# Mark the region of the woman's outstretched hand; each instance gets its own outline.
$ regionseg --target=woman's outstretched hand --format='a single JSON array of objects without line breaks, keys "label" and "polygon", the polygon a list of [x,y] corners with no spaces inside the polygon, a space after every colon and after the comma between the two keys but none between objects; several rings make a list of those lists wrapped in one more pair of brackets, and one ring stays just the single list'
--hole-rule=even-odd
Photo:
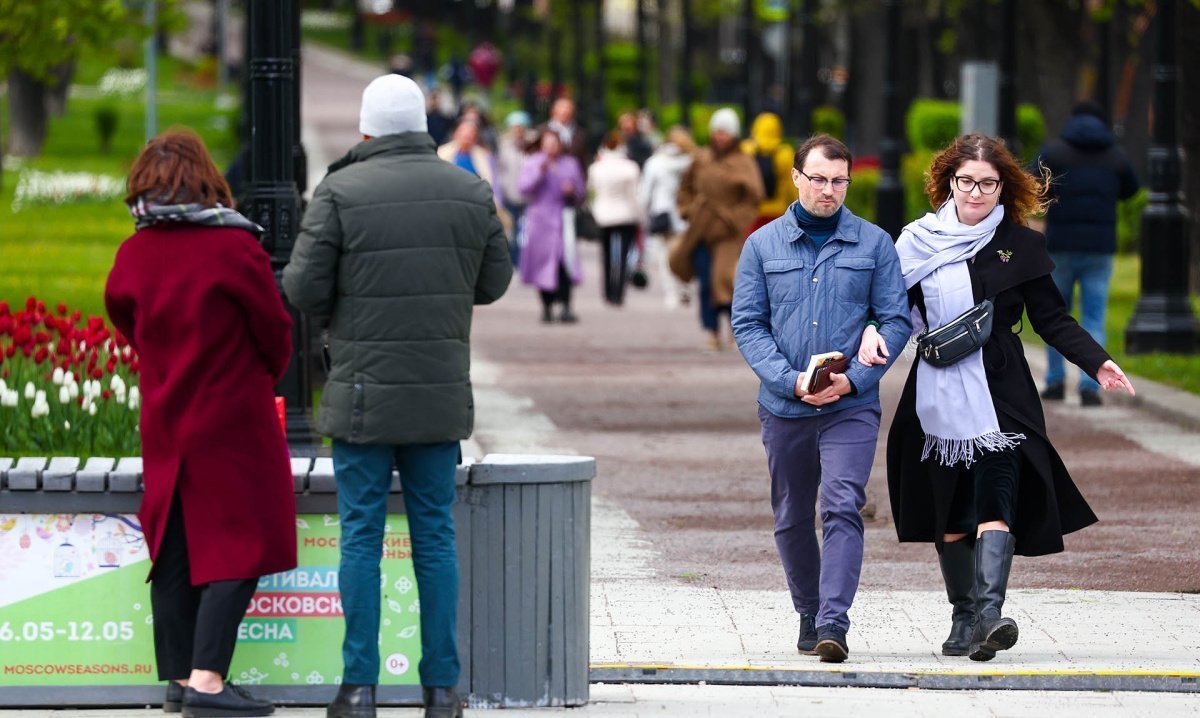
[{"label": "woman's outstretched hand", "polygon": [[858,354],[858,361],[865,366],[879,365],[886,364],[889,353],[885,341],[873,324],[868,324],[864,330]]},{"label": "woman's outstretched hand", "polygon": [[1108,360],[1101,367],[1098,371],[1096,376],[1096,380],[1104,390],[1109,391],[1124,388],[1131,396],[1136,394],[1133,386],[1129,379],[1115,362]]}]

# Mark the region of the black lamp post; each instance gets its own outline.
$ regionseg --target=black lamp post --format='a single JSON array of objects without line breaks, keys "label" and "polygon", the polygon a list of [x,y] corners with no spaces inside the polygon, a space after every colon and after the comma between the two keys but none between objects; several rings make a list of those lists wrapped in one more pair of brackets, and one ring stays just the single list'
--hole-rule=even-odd
[{"label": "black lamp post", "polygon": [[691,79],[692,69],[692,25],[691,0],[680,0],[681,12],[681,28],[682,44],[679,60],[678,90],[680,110],[680,123],[685,127],[691,128],[691,105],[693,100]]},{"label": "black lamp post", "polygon": [[605,0],[595,0],[595,17],[593,42],[596,59],[596,67],[594,83],[594,95],[590,112],[590,122],[594,141],[591,150],[599,146],[608,125],[605,96],[605,78],[606,70],[605,53],[606,41],[605,16]]},{"label": "black lamp post", "polygon": [[756,99],[756,93],[754,87],[754,60],[757,56],[757,44],[755,40],[755,32],[756,0],[743,0],[742,7],[741,37],[742,53],[742,106],[745,126],[749,126],[753,119]]},{"label": "black lamp post", "polygon": [[788,76],[788,120],[793,135],[803,139],[812,133],[812,114],[815,101],[814,81],[819,60],[813,11],[814,0],[793,0],[788,17],[788,49],[790,61]]},{"label": "black lamp post", "polygon": [[876,197],[876,218],[878,225],[896,240],[904,225],[905,205],[904,188],[900,175],[900,153],[903,122],[899,91],[900,51],[900,29],[902,18],[902,8],[900,0],[886,0],[886,33],[885,37],[883,98],[884,110],[884,126],[880,144],[880,176]]},{"label": "black lamp post", "polygon": [[648,107],[648,53],[645,28],[646,24],[646,17],[645,0],[635,0],[635,32],[637,48],[636,68],[637,74],[635,84],[636,101],[639,109]]},{"label": "black lamp post", "polygon": [[572,71],[575,88],[574,96],[576,100],[577,112],[581,110],[580,104],[585,104],[589,95],[587,79],[585,69],[586,39],[584,29],[583,9],[581,2],[571,2],[572,39]]},{"label": "black lamp post", "polygon": [[1181,188],[1181,161],[1177,141],[1177,112],[1176,101],[1179,69],[1175,59],[1176,0],[1158,0],[1154,79],[1153,122],[1151,144],[1148,154],[1149,202],[1142,216],[1141,261],[1141,293],[1126,331],[1126,350],[1131,354],[1154,352],[1200,353],[1200,323],[1193,312],[1188,295],[1189,265],[1188,218],[1183,208]]},{"label": "black lamp post", "polygon": [[[250,131],[248,179],[248,197],[245,204],[246,215],[265,229],[262,242],[270,256],[277,283],[281,281],[283,267],[288,263],[298,229],[299,201],[295,172],[302,163],[297,160],[296,147],[299,143],[298,65],[299,9],[297,0],[278,0],[274,3],[248,2],[249,87],[247,111]],[[305,316],[288,305],[293,321],[293,357],[276,391],[286,399],[286,438],[294,454],[311,453],[317,448],[309,419],[312,389],[309,362],[308,326]]]},{"label": "black lamp post", "polygon": [[1019,157],[1021,149],[1017,129],[1017,119],[1014,77],[1016,73],[1016,24],[1017,20],[1016,0],[1003,0],[1001,11],[999,75],[998,80],[998,131],[1010,151]]}]

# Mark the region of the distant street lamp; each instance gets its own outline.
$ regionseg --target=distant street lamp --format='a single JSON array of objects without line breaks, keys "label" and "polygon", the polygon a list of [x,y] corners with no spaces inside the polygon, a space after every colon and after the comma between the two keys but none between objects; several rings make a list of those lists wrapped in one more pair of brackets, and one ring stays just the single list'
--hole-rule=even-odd
[{"label": "distant street lamp", "polygon": [[1179,68],[1176,62],[1176,0],[1158,0],[1156,18],[1156,56],[1153,70],[1154,86],[1152,137],[1148,155],[1149,202],[1142,216],[1141,259],[1141,293],[1126,331],[1126,351],[1131,354],[1154,352],[1200,353],[1200,323],[1193,312],[1188,294],[1189,268],[1188,218],[1183,208],[1181,188],[1181,162],[1177,139],[1177,107],[1176,103]]},{"label": "distant street lamp", "polygon": [[[295,174],[299,165],[295,147],[299,144],[298,57],[299,6],[297,0],[277,0],[271,3],[253,2],[247,4],[248,61],[249,87],[247,111],[250,131],[248,178],[248,197],[244,205],[245,214],[264,228],[262,243],[270,256],[277,283],[281,280],[283,267],[288,263],[298,230],[299,198]],[[306,316],[287,305],[293,320],[293,357],[276,391],[286,400],[286,438],[294,454],[311,454],[316,446],[309,418],[312,388],[309,361],[309,336]]]},{"label": "distant street lamp", "polygon": [[883,98],[884,110],[884,126],[880,144],[880,175],[876,196],[876,221],[893,239],[897,239],[905,223],[905,207],[904,188],[900,175],[900,160],[901,134],[903,127],[902,109],[900,105],[899,74],[902,63],[900,59],[900,28],[902,20],[902,8],[900,0],[886,0],[886,33],[885,37]]}]

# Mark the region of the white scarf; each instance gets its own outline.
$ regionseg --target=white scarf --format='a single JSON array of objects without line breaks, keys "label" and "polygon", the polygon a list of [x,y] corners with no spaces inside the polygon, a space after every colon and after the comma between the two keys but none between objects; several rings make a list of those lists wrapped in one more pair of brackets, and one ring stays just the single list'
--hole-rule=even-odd
[{"label": "white scarf", "polygon": [[[984,370],[981,350],[948,367],[939,368],[921,361],[917,371],[916,409],[925,434],[922,461],[936,448],[938,461],[944,466],[953,466],[962,460],[968,468],[977,460],[976,451],[998,451],[1015,448],[1024,435],[1001,433]],[[906,226],[896,244],[906,288],[921,283],[929,326],[935,330],[975,305],[967,262],[990,242],[1004,215],[1003,205],[998,204],[988,216],[974,226],[960,224],[953,200],[948,200],[935,214],[930,213]]]}]

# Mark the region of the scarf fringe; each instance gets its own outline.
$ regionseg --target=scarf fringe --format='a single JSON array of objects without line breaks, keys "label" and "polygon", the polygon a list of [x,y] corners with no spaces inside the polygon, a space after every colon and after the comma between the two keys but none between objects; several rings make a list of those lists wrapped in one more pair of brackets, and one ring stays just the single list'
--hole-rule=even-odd
[{"label": "scarf fringe", "polygon": [[1026,436],[1020,433],[1008,433],[993,431],[977,437],[964,439],[948,439],[926,434],[921,460],[926,461],[936,448],[938,461],[941,465],[949,467],[963,461],[967,469],[977,460],[976,451],[997,452],[1017,448],[1020,441],[1025,440]]}]

